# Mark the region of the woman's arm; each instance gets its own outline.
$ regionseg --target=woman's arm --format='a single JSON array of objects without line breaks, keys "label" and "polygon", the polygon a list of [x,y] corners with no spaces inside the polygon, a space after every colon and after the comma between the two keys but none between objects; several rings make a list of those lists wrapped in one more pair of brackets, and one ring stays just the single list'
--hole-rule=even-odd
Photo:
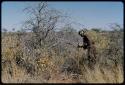
[{"label": "woman's arm", "polygon": [[79,45],[78,43],[78,48],[83,48],[83,45]]}]

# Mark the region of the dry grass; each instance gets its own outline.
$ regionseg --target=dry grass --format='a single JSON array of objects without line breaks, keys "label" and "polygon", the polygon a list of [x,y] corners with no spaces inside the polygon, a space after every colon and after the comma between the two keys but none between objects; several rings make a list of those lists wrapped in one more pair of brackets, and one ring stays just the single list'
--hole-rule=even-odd
[{"label": "dry grass", "polygon": [[[60,66],[64,63],[66,58],[69,57],[73,57],[74,54],[74,59],[78,59],[76,58],[82,56],[82,50],[79,50],[80,53],[76,52],[71,54],[72,55],[66,55],[66,57],[62,57],[62,56],[56,54],[56,51],[52,50],[51,52],[51,56],[50,53],[45,49],[41,49],[33,50],[37,52],[39,51],[41,52],[36,61],[35,59],[33,64],[37,70],[35,71],[34,75],[29,74],[31,73],[27,73],[26,68],[22,68],[16,64],[15,58],[16,58],[22,48],[23,47],[17,46],[16,46],[18,42],[15,36],[4,36],[6,37],[2,38],[2,76],[2,82],[5,83],[122,83],[124,79],[123,73],[123,69],[122,65],[113,65],[110,69],[102,66],[101,64],[96,64],[94,68],[96,69],[92,70],[90,69],[85,65],[80,65],[80,68],[82,73],[80,74],[73,75],[71,74],[61,73],[60,70]],[[106,43],[105,38],[101,43],[103,48],[104,48],[108,45],[103,43]],[[26,59],[24,55],[24,60]],[[27,63],[31,61],[26,61]],[[96,37],[96,34],[93,35]],[[100,50],[101,48],[97,48]],[[99,46],[100,44],[96,45]],[[97,41],[95,42],[100,42],[98,41]]]}]

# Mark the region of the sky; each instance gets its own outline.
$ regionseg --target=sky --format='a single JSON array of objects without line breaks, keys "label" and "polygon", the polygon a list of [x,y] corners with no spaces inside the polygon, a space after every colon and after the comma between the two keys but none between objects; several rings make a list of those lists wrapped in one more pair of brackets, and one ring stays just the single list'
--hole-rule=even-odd
[{"label": "sky", "polygon": [[[75,29],[81,29],[83,27],[82,25],[84,25],[84,27],[88,29],[95,28],[99,28],[107,30],[111,30],[110,29],[108,25],[111,23],[117,23],[121,25],[123,28],[123,3],[121,2],[101,2],[86,2],[82,1],[76,2],[77,1],[73,2],[73,1],[71,2],[48,2],[50,8],[54,8],[63,12],[64,13],[65,13],[70,17],[70,21],[73,22],[83,24],[81,25],[77,24],[75,24]],[[22,10],[30,5],[34,6],[39,2],[31,2],[21,1],[19,2],[5,1],[3,2],[2,3],[2,28],[5,28],[10,31],[14,28],[17,30],[21,28],[23,23],[28,17],[28,15]]]}]

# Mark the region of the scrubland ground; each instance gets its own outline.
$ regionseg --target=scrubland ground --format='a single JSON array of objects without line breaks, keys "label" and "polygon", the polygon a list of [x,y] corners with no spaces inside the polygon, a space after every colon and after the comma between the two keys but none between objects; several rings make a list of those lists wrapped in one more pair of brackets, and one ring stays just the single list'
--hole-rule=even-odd
[{"label": "scrubland ground", "polygon": [[[88,31],[88,34],[92,36],[93,40],[95,40],[95,43],[97,51],[97,62],[94,66],[94,69],[89,68],[88,63],[87,65],[87,60],[82,60],[84,58],[86,57],[85,52],[83,49],[79,49],[76,47],[71,46],[68,44],[67,46],[65,40],[68,40],[66,36],[61,43],[57,44],[54,44],[54,46],[50,48],[50,46],[47,47],[45,43],[41,47],[35,48],[33,46],[37,45],[33,37],[31,37],[32,33],[28,33],[20,35],[18,34],[20,33],[2,33],[2,58],[1,56],[2,62],[2,82],[5,83],[122,83],[124,78],[123,73],[123,38],[122,31],[119,35],[118,32],[114,33],[115,34],[106,32],[100,33],[93,31]],[[78,32],[71,33],[73,34],[68,35],[69,39],[73,39],[75,39],[70,41],[76,43],[74,44],[75,46],[77,42],[74,40],[78,37],[77,33]],[[74,36],[74,33],[77,35],[77,37],[71,37]],[[50,42],[51,46],[54,41]],[[68,32],[64,32],[66,33],[65,35],[69,34]],[[80,61],[81,59],[81,63],[79,63]]]}]

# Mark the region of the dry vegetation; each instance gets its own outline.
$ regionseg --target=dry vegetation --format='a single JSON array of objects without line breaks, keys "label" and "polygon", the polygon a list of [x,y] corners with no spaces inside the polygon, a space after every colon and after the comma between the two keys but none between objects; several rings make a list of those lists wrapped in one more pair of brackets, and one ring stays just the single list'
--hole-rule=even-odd
[{"label": "dry vegetation", "polygon": [[[89,68],[88,64],[88,60],[86,58],[87,56],[85,50],[77,48],[77,43],[81,41],[82,40],[75,29],[73,27],[69,26],[65,26],[62,30],[58,31],[54,30],[55,24],[56,24],[58,20],[57,20],[60,16],[56,14],[55,16],[54,13],[51,17],[49,12],[45,14],[47,14],[46,16],[51,18],[47,19],[49,18],[44,17],[46,22],[41,21],[37,20],[41,18],[41,10],[37,9],[38,10],[39,10],[37,15],[38,18],[35,17],[36,21],[31,21],[35,19],[31,19],[31,20],[26,22],[25,26],[29,26],[30,27],[32,32],[2,32],[2,65],[2,82],[5,83],[122,83],[123,81],[123,31],[117,30],[116,31],[118,26],[115,25],[116,30],[111,31],[104,31],[99,32],[96,30],[88,30],[87,32],[94,41],[96,46],[97,52],[97,62],[93,69]],[[42,3],[43,9],[45,5],[46,7],[46,5]],[[38,9],[39,7],[41,8],[39,3]],[[54,17],[52,20],[53,15]],[[47,22],[48,19],[48,24]]]}]

